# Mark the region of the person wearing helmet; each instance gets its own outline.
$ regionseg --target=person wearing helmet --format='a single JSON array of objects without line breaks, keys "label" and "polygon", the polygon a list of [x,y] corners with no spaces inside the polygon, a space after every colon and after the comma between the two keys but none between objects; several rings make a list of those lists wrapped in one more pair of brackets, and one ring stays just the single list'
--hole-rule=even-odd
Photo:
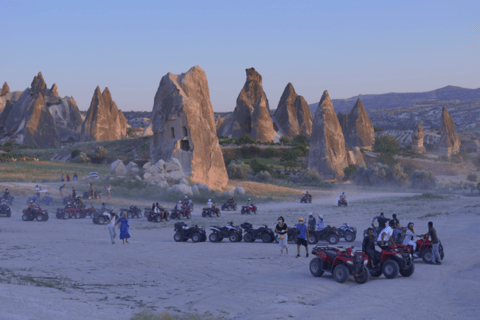
[{"label": "person wearing helmet", "polygon": [[6,188],[4,193],[3,197],[8,200],[10,195],[8,188]]},{"label": "person wearing helmet", "polygon": [[385,243],[389,241],[393,244],[394,243],[393,238],[393,229],[395,225],[395,222],[392,220],[389,221],[389,226],[388,226],[381,231],[377,240],[377,244],[381,247],[383,247]]},{"label": "person wearing helmet", "polygon": [[250,206],[251,204],[251,200],[249,197],[247,201],[247,206]]},{"label": "person wearing helmet", "polygon": [[316,225],[316,231],[322,231],[324,228],[324,221],[323,216],[324,215],[320,214],[318,216],[318,221]]},{"label": "person wearing helmet", "polygon": [[308,250],[308,242],[307,240],[309,236],[309,231],[307,227],[304,223],[304,219],[303,218],[299,218],[295,230],[295,239],[297,243],[297,256],[295,257],[299,258],[300,256],[300,247],[303,245],[305,247],[306,253],[306,257],[310,256],[309,255]]},{"label": "person wearing helmet", "polygon": [[309,213],[308,228],[313,231],[314,229],[315,231],[316,221],[315,217],[314,217],[312,212]]},{"label": "person wearing helmet", "polygon": [[305,195],[304,196],[306,199],[311,200],[312,197],[310,193],[309,195],[309,191],[306,191]]},{"label": "person wearing helmet", "polygon": [[340,200],[345,200],[346,198],[345,192],[342,192],[341,196],[340,194]]}]

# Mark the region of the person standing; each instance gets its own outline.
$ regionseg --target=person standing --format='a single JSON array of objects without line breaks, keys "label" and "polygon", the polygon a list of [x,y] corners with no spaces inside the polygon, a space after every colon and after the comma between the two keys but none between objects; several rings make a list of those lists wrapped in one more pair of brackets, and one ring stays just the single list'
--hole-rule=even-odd
[{"label": "person standing", "polygon": [[70,182],[70,176],[67,174],[66,178],[67,182]]},{"label": "person standing", "polygon": [[278,218],[278,222],[276,226],[275,232],[278,233],[278,241],[280,246],[281,254],[282,256],[283,254],[283,249],[285,249],[287,255],[288,253],[288,249],[287,245],[288,241],[288,234],[287,236],[288,229],[287,224],[284,223],[284,219],[282,215]]},{"label": "person standing", "polygon": [[76,192],[74,187],[72,187],[72,197],[75,201],[76,196]]},{"label": "person standing", "polygon": [[299,218],[298,220],[298,224],[296,225],[295,234],[295,239],[297,243],[297,256],[295,257],[299,258],[300,256],[300,248],[303,244],[306,250],[306,257],[310,256],[309,255],[308,250],[308,244],[307,240],[309,236],[309,232],[307,227],[304,223],[304,219],[303,218]]},{"label": "person standing", "polygon": [[90,183],[89,192],[91,199],[94,199],[94,195],[95,191],[94,188],[93,183]]},{"label": "person standing", "polygon": [[106,215],[110,216],[110,218],[107,224],[108,229],[110,234],[112,244],[115,244],[116,230],[115,232],[116,220],[116,215],[112,213],[113,214],[108,213],[104,213],[104,215]]},{"label": "person standing", "polygon": [[77,173],[75,172],[73,176],[73,181],[77,181],[78,179]]},{"label": "person standing", "polygon": [[36,195],[39,200],[40,198],[40,186],[38,185],[36,185],[35,189],[36,191]]},{"label": "person standing", "polygon": [[65,178],[63,172],[61,175],[61,182],[64,182]]},{"label": "person standing", "polygon": [[375,219],[377,219],[379,226],[378,228],[381,230],[385,228],[386,228],[386,223],[391,219],[389,219],[385,217],[383,211],[382,213],[381,211],[380,216],[375,216],[372,221],[372,224],[374,224]]},{"label": "person standing", "polygon": [[428,224],[429,232],[423,236],[427,235],[430,237],[432,244],[432,262],[430,263],[437,265],[441,265],[441,257],[439,251],[439,242],[435,228],[433,228],[433,222],[432,221],[428,222]]},{"label": "person standing", "polygon": [[309,213],[308,228],[311,230],[315,230],[316,223],[316,219],[314,217],[312,212]]},{"label": "person standing", "polygon": [[110,194],[111,190],[111,185],[108,184],[106,188],[107,192],[108,199],[112,198],[111,197],[111,192]]},{"label": "person standing", "polygon": [[66,184],[62,184],[64,185],[60,186],[59,190],[61,195],[62,198],[63,196],[63,189],[67,188],[66,187]]},{"label": "person standing", "polygon": [[124,244],[125,244],[125,241],[128,245],[128,238],[130,238],[129,231],[129,227],[128,222],[129,220],[127,216],[127,212],[125,212],[122,218],[117,221],[117,224],[120,223],[120,236],[119,234],[120,240],[121,238]]}]

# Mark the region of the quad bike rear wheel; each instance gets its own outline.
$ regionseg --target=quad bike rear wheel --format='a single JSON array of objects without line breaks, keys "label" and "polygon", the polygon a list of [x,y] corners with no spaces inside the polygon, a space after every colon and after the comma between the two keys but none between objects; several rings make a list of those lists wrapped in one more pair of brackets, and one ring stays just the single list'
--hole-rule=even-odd
[{"label": "quad bike rear wheel", "polygon": [[381,276],[382,272],[382,270],[380,269],[370,269],[370,275],[374,277],[378,277]]},{"label": "quad bike rear wheel", "polygon": [[309,233],[308,242],[310,244],[314,244],[318,243],[318,238],[316,234],[317,233],[311,232],[313,233]]},{"label": "quad bike rear wheel", "polygon": [[189,219],[191,219],[191,213],[189,212],[186,213],[186,218]]},{"label": "quad bike rear wheel", "polygon": [[105,218],[104,216],[101,216],[97,217],[97,223],[102,225],[104,224],[106,219]]},{"label": "quad bike rear wheel", "polygon": [[221,216],[221,212],[219,209],[218,212],[216,214],[217,217],[220,217]]},{"label": "quad bike rear wheel", "polygon": [[46,221],[45,215],[43,214],[38,214],[36,218],[37,221]]},{"label": "quad bike rear wheel", "polygon": [[345,282],[349,274],[348,268],[344,265],[342,264],[338,264],[333,271],[333,276],[336,281],[340,283],[341,283]]},{"label": "quad bike rear wheel", "polygon": [[414,273],[415,269],[415,265],[412,263],[410,268],[408,269],[403,268],[403,269],[400,270],[400,274],[405,277],[409,277]]},{"label": "quad bike rear wheel", "polygon": [[183,238],[181,232],[179,232],[177,231],[174,235],[174,241],[179,242],[181,242]]},{"label": "quad bike rear wheel", "polygon": [[356,275],[354,275],[354,279],[357,283],[362,284],[368,281],[369,277],[369,272],[367,268],[368,267],[363,266],[360,272]]},{"label": "quad bike rear wheel", "polygon": [[200,234],[201,233],[194,233],[192,236],[192,240],[194,243],[199,242],[200,242],[202,238]]},{"label": "quad bike rear wheel", "polygon": [[70,218],[70,214],[69,213],[65,211],[63,214],[63,219],[69,219]]},{"label": "quad bike rear wheel", "polygon": [[161,216],[157,215],[156,214],[154,221],[158,223],[159,222],[161,221]]},{"label": "quad bike rear wheel", "polygon": [[433,254],[432,249],[427,249],[422,252],[422,260],[427,264],[432,264],[433,258]]},{"label": "quad bike rear wheel", "polygon": [[324,273],[323,269],[322,268],[322,260],[319,258],[313,258],[310,263],[310,271],[314,277],[321,277]]},{"label": "quad bike rear wheel", "polygon": [[269,243],[273,241],[272,237],[271,236],[271,235],[266,233],[266,235],[265,233],[262,237],[262,242],[265,243]]},{"label": "quad bike rear wheel", "polygon": [[165,214],[165,221],[169,221],[170,220],[170,216],[167,214]]},{"label": "quad bike rear wheel", "polygon": [[206,217],[206,215],[207,215],[205,211],[202,211],[202,217]]},{"label": "quad bike rear wheel", "polygon": [[251,233],[245,233],[244,237],[244,241],[247,242],[254,242],[254,239]]},{"label": "quad bike rear wheel", "polygon": [[25,221],[29,221],[30,219],[30,218],[28,213],[24,213],[22,216],[22,220]]},{"label": "quad bike rear wheel", "polygon": [[388,260],[383,264],[382,269],[384,276],[389,279],[393,279],[398,276],[399,271],[399,267],[396,261],[391,260]]},{"label": "quad bike rear wheel", "polygon": [[230,243],[231,242],[238,242],[238,235],[235,233],[231,233],[229,236]]},{"label": "quad bike rear wheel", "polygon": [[212,242],[219,242],[219,240],[220,238],[216,232],[214,232],[209,235],[209,240]]},{"label": "quad bike rear wheel", "polygon": [[346,242],[352,242],[356,239],[356,235],[353,232],[347,231],[344,236]]},{"label": "quad bike rear wheel", "polygon": [[328,242],[331,244],[337,244],[339,241],[339,237],[335,234],[330,234],[328,237]]}]

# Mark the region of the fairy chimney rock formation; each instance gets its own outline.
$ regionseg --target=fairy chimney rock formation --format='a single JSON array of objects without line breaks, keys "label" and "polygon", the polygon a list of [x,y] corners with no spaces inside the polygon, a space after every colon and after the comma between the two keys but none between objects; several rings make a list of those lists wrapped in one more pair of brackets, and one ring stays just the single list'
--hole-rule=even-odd
[{"label": "fairy chimney rock formation", "polygon": [[361,148],[371,148],[373,145],[375,140],[374,133],[374,128],[360,98],[356,102],[350,113],[348,115],[347,123],[345,131],[345,139],[346,145],[353,147],[357,146]]},{"label": "fairy chimney rock formation", "polygon": [[0,96],[3,96],[7,94],[8,93],[10,93],[10,90],[8,85],[7,82],[4,82],[4,83],[0,92]]},{"label": "fairy chimney rock formation", "polygon": [[334,179],[343,178],[344,174],[343,169],[348,166],[347,157],[344,138],[340,124],[334,110],[333,104],[328,94],[328,91],[324,91],[315,115],[313,122],[312,133],[310,141],[310,150],[308,164],[309,168],[316,171],[326,179]]},{"label": "fairy chimney rock formation", "polygon": [[82,141],[86,141],[93,140],[97,141],[110,140],[116,140],[126,138],[127,121],[121,110],[119,110],[113,99],[107,86],[101,94],[100,88],[97,85],[91,103],[82,126]]},{"label": "fairy chimney rock formation", "polygon": [[345,114],[341,111],[339,111],[337,115],[337,117],[342,128],[342,131],[345,137],[347,127],[348,119],[348,113]]},{"label": "fairy chimney rock formation", "polygon": [[291,139],[299,135],[303,135],[310,138],[312,130],[313,118],[309,106],[304,98],[296,93],[292,84],[288,83],[282,95],[274,115],[275,121],[280,135],[287,137]]},{"label": "fairy chimney rock formation", "polygon": [[161,160],[168,162],[173,158],[178,159],[185,173],[193,183],[201,183],[219,191],[227,185],[228,179],[223,156],[216,133],[216,127],[212,105],[210,99],[208,84],[205,72],[200,67],[196,66],[185,73],[178,75],[168,73],[162,78],[154,100],[152,124],[153,135],[150,149],[152,164]]},{"label": "fairy chimney rock formation", "polygon": [[421,123],[418,123],[417,127],[415,129],[412,133],[411,140],[412,138],[412,144],[411,146],[414,151],[420,154],[424,154],[426,153],[426,149],[424,146],[424,132]]},{"label": "fairy chimney rock formation", "polygon": [[449,156],[453,154],[457,154],[460,149],[460,141],[455,131],[455,125],[453,121],[446,108],[443,107],[441,119],[441,126],[440,130],[441,134],[439,145],[439,151],[443,154]]},{"label": "fairy chimney rock formation", "polygon": [[246,69],[247,79],[237,99],[237,103],[232,117],[224,128],[219,130],[219,134],[224,135],[228,135],[234,137],[240,137],[248,133],[254,139],[264,142],[274,141],[275,132],[270,114],[269,103],[262,85],[262,77],[254,68]]}]

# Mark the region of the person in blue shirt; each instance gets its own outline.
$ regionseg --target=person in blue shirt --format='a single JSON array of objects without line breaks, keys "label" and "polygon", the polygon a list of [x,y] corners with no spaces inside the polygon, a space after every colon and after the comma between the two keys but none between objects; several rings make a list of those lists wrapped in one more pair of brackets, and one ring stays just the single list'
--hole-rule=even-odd
[{"label": "person in blue shirt", "polygon": [[375,216],[372,221],[372,225],[374,222],[376,218],[377,220],[379,225],[379,229],[384,230],[382,229],[386,228],[386,223],[391,220],[385,217],[383,211],[382,213],[381,211],[380,216]]},{"label": "person in blue shirt", "polygon": [[304,219],[302,218],[298,218],[298,223],[295,228],[295,239],[297,243],[297,256],[295,257],[299,258],[300,256],[300,248],[303,244],[306,250],[306,257],[310,256],[309,255],[308,250],[308,242],[307,240],[309,236],[309,232],[307,227],[304,223]]},{"label": "person in blue shirt", "polygon": [[320,231],[324,229],[324,221],[323,216],[324,215],[320,214],[318,216],[318,221],[316,225],[316,231]]}]

